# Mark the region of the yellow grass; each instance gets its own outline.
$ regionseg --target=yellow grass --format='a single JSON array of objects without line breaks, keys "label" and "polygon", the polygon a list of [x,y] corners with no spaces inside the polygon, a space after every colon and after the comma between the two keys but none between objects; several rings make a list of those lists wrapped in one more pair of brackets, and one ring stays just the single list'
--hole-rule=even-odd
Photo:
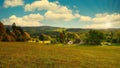
[{"label": "yellow grass", "polygon": [[51,44],[47,45],[38,43],[20,42],[0,42],[0,68],[120,68],[120,46],[76,46],[68,45],[70,46],[64,45],[65,46],[57,45],[53,45]]}]

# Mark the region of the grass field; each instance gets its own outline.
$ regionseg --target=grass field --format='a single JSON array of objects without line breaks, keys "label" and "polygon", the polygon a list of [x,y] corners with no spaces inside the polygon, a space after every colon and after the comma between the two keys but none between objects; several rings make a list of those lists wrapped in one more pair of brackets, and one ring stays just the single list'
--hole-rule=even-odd
[{"label": "grass field", "polygon": [[0,42],[0,68],[120,68],[120,46],[68,46],[54,45],[50,44],[48,45],[36,43],[18,42]]}]

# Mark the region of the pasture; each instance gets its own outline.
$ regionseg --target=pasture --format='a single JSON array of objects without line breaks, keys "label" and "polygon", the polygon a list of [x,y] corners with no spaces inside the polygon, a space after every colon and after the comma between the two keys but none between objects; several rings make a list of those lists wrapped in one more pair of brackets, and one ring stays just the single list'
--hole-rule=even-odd
[{"label": "pasture", "polygon": [[0,42],[0,68],[120,68],[120,46],[94,46],[84,45],[78,46],[80,45],[75,46],[71,45],[67,45],[49,44],[32,43],[28,42]]}]

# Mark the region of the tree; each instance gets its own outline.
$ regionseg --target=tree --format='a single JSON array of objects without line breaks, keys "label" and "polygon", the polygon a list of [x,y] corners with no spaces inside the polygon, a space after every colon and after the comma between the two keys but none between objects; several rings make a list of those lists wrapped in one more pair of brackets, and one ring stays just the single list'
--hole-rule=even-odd
[{"label": "tree", "polygon": [[8,34],[4,34],[3,37],[3,39],[1,40],[6,42],[11,40],[10,36]]},{"label": "tree", "polygon": [[47,40],[45,41],[50,40],[51,40],[51,37],[49,35],[41,34],[40,33],[39,40],[43,41]]},{"label": "tree", "polygon": [[20,27],[16,27],[16,29],[20,31],[21,34],[24,34],[24,32],[22,28]]},{"label": "tree", "polygon": [[3,35],[3,37],[2,41],[9,42],[15,41],[15,39],[10,35],[6,33],[6,34]]},{"label": "tree", "polygon": [[6,34],[10,37],[5,39],[9,39],[9,38],[11,39],[7,41],[16,41],[16,38],[14,34],[12,34],[14,33],[10,31],[9,28],[6,28]]},{"label": "tree", "polygon": [[52,39],[51,38],[49,35],[41,34],[40,33],[39,40],[43,41],[44,44],[44,41],[48,41]]},{"label": "tree", "polygon": [[16,36],[16,41],[22,41],[22,39],[23,41],[22,36],[20,31],[15,29],[14,32],[14,33]]},{"label": "tree", "polygon": [[113,39],[113,43],[120,43],[120,31],[116,31],[114,34]]},{"label": "tree", "polygon": [[85,41],[87,37],[86,38],[86,33],[80,33],[79,36],[82,41]]},{"label": "tree", "polygon": [[2,22],[0,22],[0,41],[2,41],[5,34],[6,34],[4,26]]},{"label": "tree", "polygon": [[112,31],[108,31],[110,30],[106,31],[103,31],[103,32],[105,36],[105,41],[107,42],[111,42],[112,43],[113,36],[114,32]]},{"label": "tree", "polygon": [[74,40],[79,38],[78,34],[76,33],[68,32],[67,35],[67,40]]},{"label": "tree", "polygon": [[104,39],[104,34],[102,32],[95,30],[90,30],[88,33],[86,42],[89,44],[95,45],[99,45]]},{"label": "tree", "polygon": [[10,35],[12,36],[14,42],[15,41],[17,40],[17,37],[15,33],[13,32],[12,31]]},{"label": "tree", "polygon": [[5,29],[3,24],[4,23],[0,22],[0,34],[1,34],[5,33]]},{"label": "tree", "polygon": [[29,38],[31,38],[29,33],[25,32],[22,34],[23,41],[27,41],[31,39]]},{"label": "tree", "polygon": [[[17,24],[13,23],[12,26],[13,32],[16,36],[16,41],[27,41],[28,39],[27,40],[28,36],[26,34],[28,33],[24,32],[22,28],[15,25]],[[13,34],[11,35],[15,37]]]},{"label": "tree", "polygon": [[9,34],[11,33],[9,29],[7,27],[6,29],[6,33]]},{"label": "tree", "polygon": [[13,32],[15,30],[16,26],[16,24],[14,22],[12,25]]},{"label": "tree", "polygon": [[64,29],[60,34],[59,37],[60,42],[62,43],[66,43],[67,39],[67,33]]},{"label": "tree", "polygon": [[21,27],[17,27],[15,23],[12,24],[12,27],[13,31],[9,31],[11,30],[8,28],[6,28],[6,32],[4,26],[0,21],[0,41],[8,41],[6,42],[13,41],[26,41],[30,39],[30,35],[26,32],[25,33]]},{"label": "tree", "polygon": [[44,34],[40,34],[39,39],[39,40],[44,41],[45,41],[45,37]]}]

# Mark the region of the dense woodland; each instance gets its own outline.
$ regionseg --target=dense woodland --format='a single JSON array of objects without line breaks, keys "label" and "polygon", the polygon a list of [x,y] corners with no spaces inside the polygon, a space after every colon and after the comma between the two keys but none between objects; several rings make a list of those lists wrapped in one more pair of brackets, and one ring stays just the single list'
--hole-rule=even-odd
[{"label": "dense woodland", "polygon": [[14,23],[10,26],[4,26],[2,22],[0,22],[0,41],[9,42],[17,42],[15,41],[20,42],[28,41],[32,40],[31,41],[35,40],[36,42],[43,41],[51,41],[51,43],[55,44],[59,43],[66,44],[70,41],[71,41],[75,44],[80,44],[81,42],[85,42],[81,44],[84,44],[99,45],[99,44],[104,43],[104,44],[111,43],[120,43],[120,29],[88,29],[72,28],[65,28],[51,27],[47,26],[37,27],[20,27],[15,24],[17,23]]}]

